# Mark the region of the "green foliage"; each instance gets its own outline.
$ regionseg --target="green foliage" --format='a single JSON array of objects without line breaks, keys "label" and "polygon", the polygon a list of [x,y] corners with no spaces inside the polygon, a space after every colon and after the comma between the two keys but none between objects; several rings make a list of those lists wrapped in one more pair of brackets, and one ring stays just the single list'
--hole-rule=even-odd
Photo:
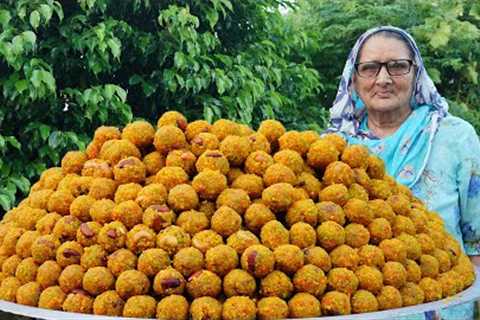
[{"label": "green foliage", "polygon": [[34,181],[45,168],[58,165],[62,156],[67,150],[84,148],[97,127],[103,124],[120,126],[132,120],[133,115],[153,121],[166,110],[175,109],[184,112],[190,120],[203,117],[211,121],[224,117],[255,126],[264,118],[280,118],[290,127],[301,128],[316,127],[315,112],[322,113],[315,99],[320,84],[317,72],[301,61],[293,62],[288,57],[305,46],[306,38],[302,33],[285,32],[285,23],[277,8],[281,5],[288,5],[287,0],[218,0],[160,1],[140,0],[124,1],[102,0],[5,0],[0,3],[0,86],[1,90],[0,121],[0,208],[7,211],[15,202],[15,198],[28,193],[29,181]]},{"label": "green foliage", "polygon": [[[173,109],[181,111],[191,120],[204,118],[211,122],[224,117],[256,127],[264,118],[278,118],[289,128],[321,130],[327,126],[328,114],[347,55],[356,38],[368,28],[384,24],[391,24],[409,30],[418,42],[429,72],[443,95],[449,99],[452,112],[466,118],[480,131],[479,95],[480,27],[480,6],[478,1],[364,0],[329,1],[325,0],[170,0],[162,1],[140,0],[123,1],[103,0],[4,0],[0,5],[0,211],[10,209],[45,169],[59,164],[62,156],[68,150],[85,148],[96,127],[104,124],[121,126],[137,117],[154,122],[162,112]],[[279,10],[281,6],[290,8],[289,13],[282,16]]]},{"label": "green foliage", "polygon": [[[305,50],[298,56],[296,61],[310,60],[320,76],[322,87],[318,98],[323,106],[330,106],[336,93],[339,78],[342,72],[346,58],[357,37],[371,27],[383,25],[392,25],[408,30],[417,41],[428,71],[442,95],[454,102],[451,112],[463,116],[470,112],[476,115],[469,117],[479,133],[478,109],[480,105],[479,85],[480,59],[480,5],[478,1],[460,0],[453,1],[449,0],[426,1],[416,0],[385,0],[381,1],[365,0],[331,1],[325,0],[299,0],[299,9],[287,17],[288,23],[296,30],[306,32],[308,41]],[[466,107],[469,112],[460,112]],[[459,110],[458,105],[464,106]]]}]

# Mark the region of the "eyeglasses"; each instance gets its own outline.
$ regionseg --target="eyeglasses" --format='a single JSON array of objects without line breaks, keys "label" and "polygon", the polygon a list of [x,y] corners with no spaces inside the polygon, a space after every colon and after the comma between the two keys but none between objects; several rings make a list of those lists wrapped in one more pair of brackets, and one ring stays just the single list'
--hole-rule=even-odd
[{"label": "eyeglasses", "polygon": [[415,65],[413,61],[408,59],[399,59],[397,60],[392,60],[385,62],[381,62],[373,61],[358,63],[355,64],[355,68],[358,75],[363,78],[373,78],[377,76],[384,65],[389,75],[394,77],[406,75],[410,72],[412,65]]}]

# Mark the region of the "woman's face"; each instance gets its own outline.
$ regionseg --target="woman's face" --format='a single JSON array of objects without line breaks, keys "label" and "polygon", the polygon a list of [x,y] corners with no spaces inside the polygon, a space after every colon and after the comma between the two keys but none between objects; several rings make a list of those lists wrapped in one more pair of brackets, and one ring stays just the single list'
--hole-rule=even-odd
[{"label": "woman's face", "polygon": [[[409,73],[401,76],[390,76],[386,70],[386,66],[382,66],[377,76],[372,78],[364,78],[355,73],[353,77],[353,82],[355,90],[366,106],[368,111],[383,112],[393,112],[403,110],[410,107],[410,99],[412,94],[415,68],[411,68]],[[370,62],[370,61],[385,62],[398,59],[411,59],[409,50],[403,42],[397,39],[380,36],[371,36],[364,44],[359,55],[357,63]]]}]

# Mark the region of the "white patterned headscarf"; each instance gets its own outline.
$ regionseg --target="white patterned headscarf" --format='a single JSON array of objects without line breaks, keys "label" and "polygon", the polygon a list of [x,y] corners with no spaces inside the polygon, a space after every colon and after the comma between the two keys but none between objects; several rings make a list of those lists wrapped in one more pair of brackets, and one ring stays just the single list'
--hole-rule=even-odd
[{"label": "white patterned headscarf", "polygon": [[365,112],[365,108],[359,104],[359,99],[355,97],[352,78],[359,51],[367,39],[374,34],[383,31],[389,31],[398,33],[406,40],[414,54],[414,61],[417,66],[417,70],[415,86],[412,96],[412,108],[419,105],[429,104],[435,108],[432,114],[432,129],[435,133],[441,118],[445,117],[448,111],[448,105],[446,101],[438,92],[433,82],[426,72],[420,52],[414,40],[411,35],[402,29],[390,26],[383,26],[370,29],[360,36],[353,47],[346,62],[342,75],[335,100],[330,111],[330,127],[326,130],[329,132],[339,132],[360,138],[373,138],[367,133],[362,132],[359,128],[362,117]]}]

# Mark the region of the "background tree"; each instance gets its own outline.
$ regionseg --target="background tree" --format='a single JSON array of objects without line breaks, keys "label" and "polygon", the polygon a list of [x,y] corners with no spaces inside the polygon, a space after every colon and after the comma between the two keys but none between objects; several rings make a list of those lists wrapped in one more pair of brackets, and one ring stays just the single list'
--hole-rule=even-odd
[{"label": "background tree", "polygon": [[300,61],[292,62],[288,57],[304,47],[306,39],[303,34],[284,32],[285,23],[277,7],[289,4],[282,0],[218,0],[162,1],[138,0],[123,1],[105,0],[8,0],[0,3],[0,207],[7,211],[14,203],[16,196],[27,193],[30,185],[45,168],[58,165],[62,155],[69,149],[83,149],[97,126],[104,124],[121,126],[136,116],[153,121],[166,110],[175,109],[185,113],[189,119],[204,118],[210,121],[223,117],[233,119],[255,127],[262,118],[280,118],[290,127],[307,127],[309,122],[318,128],[314,114],[324,112],[315,100],[319,85],[317,72]]},{"label": "background tree", "polygon": [[317,0],[298,0],[298,10],[292,11],[286,16],[287,24],[294,30],[307,33],[307,44],[299,56],[293,57],[294,61],[310,61],[319,74],[321,86],[318,98],[322,106],[330,106],[335,96],[339,80],[349,51],[358,37],[369,28],[382,25],[392,25],[405,29],[411,33],[416,40],[422,54],[427,69],[441,94],[449,100],[451,112],[468,120],[480,131],[480,92],[479,88],[480,56],[480,2],[465,0],[440,0],[432,1],[410,0],[355,0],[339,1]]},{"label": "background tree", "polygon": [[116,1],[112,0],[3,0],[0,7],[0,210],[7,210],[30,189],[30,181],[35,181],[44,169],[58,164],[63,154],[68,150],[84,148],[96,128],[102,124],[121,126],[137,117],[153,121],[166,110],[175,109],[181,111],[191,120],[204,118],[211,122],[223,117],[239,121],[254,127],[264,118],[277,118],[291,129],[309,129],[320,130],[327,125],[328,114],[347,55],[356,38],[370,27],[389,24],[406,29],[417,39],[428,70],[443,95],[448,98],[452,112],[466,119],[480,130],[480,99],[478,87],[480,52],[480,2],[464,0],[439,0],[428,2],[417,0],[352,0],[338,1],[316,0],[171,0],[160,1],[144,0]]}]

